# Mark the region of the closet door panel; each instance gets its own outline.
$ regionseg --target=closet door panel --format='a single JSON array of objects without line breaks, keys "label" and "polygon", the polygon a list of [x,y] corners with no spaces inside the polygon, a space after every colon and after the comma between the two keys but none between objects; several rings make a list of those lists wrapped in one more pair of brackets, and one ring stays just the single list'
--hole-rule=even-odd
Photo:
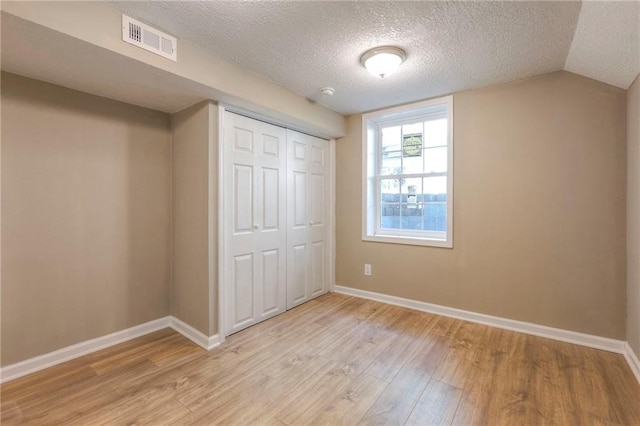
[{"label": "closet door panel", "polygon": [[268,134],[263,134],[263,138],[262,151],[265,156],[270,156],[276,159],[280,158],[281,152],[281,147],[280,138],[276,136],[272,136]]},{"label": "closet door panel", "polygon": [[233,229],[235,234],[248,233],[252,232],[253,220],[254,215],[253,208],[255,203],[253,189],[253,166],[241,164],[234,164],[233,171],[233,194],[234,214],[233,221],[234,225]]},{"label": "closet door panel", "polygon": [[328,142],[317,138],[310,138],[311,161],[309,166],[312,177],[310,188],[311,222],[309,233],[309,239],[314,247],[311,261],[313,273],[311,293],[311,297],[315,297],[328,291],[329,287],[329,260],[330,256],[329,237],[329,200],[330,196],[329,189],[329,155]]},{"label": "closet door panel", "polygon": [[326,141],[293,131],[287,130],[288,156],[287,160],[288,186],[288,215],[287,244],[288,248],[287,269],[287,309],[291,308],[328,291],[328,241],[327,228],[329,192],[328,155],[328,145]]},{"label": "closet door panel", "polygon": [[315,173],[311,175],[311,188],[309,196],[311,200],[310,219],[310,226],[323,226],[325,221],[324,217],[325,197],[325,182],[326,176],[323,174]]},{"label": "closet door panel", "polygon": [[253,273],[254,269],[252,253],[238,255],[233,258],[233,275],[232,280],[233,284],[232,301],[230,305],[231,311],[232,326],[237,327],[252,321],[253,317],[254,283],[254,278]]},{"label": "closet door panel", "polygon": [[308,263],[307,246],[305,243],[293,246],[291,250],[288,251],[289,258],[287,260],[289,271],[288,278],[287,296],[291,304],[296,305],[305,301],[308,299],[307,288],[308,277],[307,268]]},{"label": "closet door panel", "polygon": [[316,241],[311,244],[311,260],[310,264],[311,274],[311,297],[314,297],[326,292],[325,285],[326,278],[325,263],[325,241]]},{"label": "closet door panel", "polygon": [[263,293],[262,296],[262,316],[269,315],[279,310],[280,306],[278,298],[280,294],[279,281],[281,279],[280,268],[280,255],[279,250],[268,250],[262,252],[262,269],[261,273]]},{"label": "closet door panel", "polygon": [[228,335],[284,311],[286,304],[286,131],[282,128],[227,112],[224,119],[224,158],[223,173],[225,181],[223,196],[225,212],[223,236],[225,247],[224,273],[225,305],[224,334]]},{"label": "closet door panel", "polygon": [[268,168],[262,168],[262,197],[263,201],[262,210],[262,226],[264,231],[275,231],[279,230],[280,202],[280,190],[279,186],[280,176],[280,172],[278,169]]},{"label": "closet door panel", "polygon": [[307,174],[307,146],[305,142],[295,136],[295,132],[287,131],[287,214],[288,218],[287,239],[287,310],[308,300],[308,253],[306,235],[308,223],[307,213],[308,209],[307,192],[308,181]]},{"label": "closet door panel", "polygon": [[303,171],[294,171],[292,176],[293,182],[293,189],[289,194],[293,198],[290,204],[293,210],[292,212],[293,220],[293,228],[304,229],[307,225],[307,173]]}]

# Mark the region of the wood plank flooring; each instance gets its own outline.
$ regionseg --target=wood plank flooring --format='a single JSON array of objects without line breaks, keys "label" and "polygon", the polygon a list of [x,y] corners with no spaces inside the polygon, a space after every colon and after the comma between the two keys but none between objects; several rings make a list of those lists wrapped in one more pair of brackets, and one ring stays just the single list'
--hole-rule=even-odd
[{"label": "wood plank flooring", "polygon": [[169,328],[89,355],[1,385],[2,424],[54,424],[77,425],[112,424],[147,424],[336,425],[340,424],[571,425],[640,425],[640,386],[621,355],[596,350],[338,294],[328,294],[229,337],[222,346],[207,353]]}]

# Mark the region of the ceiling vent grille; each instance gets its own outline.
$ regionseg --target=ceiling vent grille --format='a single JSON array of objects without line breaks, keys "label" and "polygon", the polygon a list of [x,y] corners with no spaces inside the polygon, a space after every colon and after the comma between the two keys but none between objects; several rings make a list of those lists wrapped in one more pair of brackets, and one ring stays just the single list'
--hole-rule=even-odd
[{"label": "ceiling vent grille", "polygon": [[123,41],[137,46],[166,58],[177,61],[177,42],[176,38],[169,35],[147,25],[135,20],[130,17],[122,14],[122,33]]}]

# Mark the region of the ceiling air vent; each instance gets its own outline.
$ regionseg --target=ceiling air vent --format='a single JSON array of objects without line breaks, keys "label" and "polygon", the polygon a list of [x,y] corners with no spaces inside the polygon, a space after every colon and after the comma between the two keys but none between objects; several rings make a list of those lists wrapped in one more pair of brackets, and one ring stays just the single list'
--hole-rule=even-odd
[{"label": "ceiling air vent", "polygon": [[122,14],[122,36],[124,41],[174,61],[177,61],[177,42],[176,38],[169,35],[147,25],[135,20],[128,16]]}]

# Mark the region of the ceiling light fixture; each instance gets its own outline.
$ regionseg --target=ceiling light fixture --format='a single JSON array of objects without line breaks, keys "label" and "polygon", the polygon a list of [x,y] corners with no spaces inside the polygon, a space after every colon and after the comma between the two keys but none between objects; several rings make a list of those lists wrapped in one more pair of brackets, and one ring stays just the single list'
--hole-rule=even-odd
[{"label": "ceiling light fixture", "polygon": [[361,64],[372,74],[381,78],[389,75],[395,71],[406,58],[407,56],[405,51],[397,47],[389,46],[383,46],[369,50],[362,55],[360,59]]},{"label": "ceiling light fixture", "polygon": [[333,96],[334,92],[335,94],[335,89],[330,87],[325,87],[320,89],[320,93],[324,96]]}]

